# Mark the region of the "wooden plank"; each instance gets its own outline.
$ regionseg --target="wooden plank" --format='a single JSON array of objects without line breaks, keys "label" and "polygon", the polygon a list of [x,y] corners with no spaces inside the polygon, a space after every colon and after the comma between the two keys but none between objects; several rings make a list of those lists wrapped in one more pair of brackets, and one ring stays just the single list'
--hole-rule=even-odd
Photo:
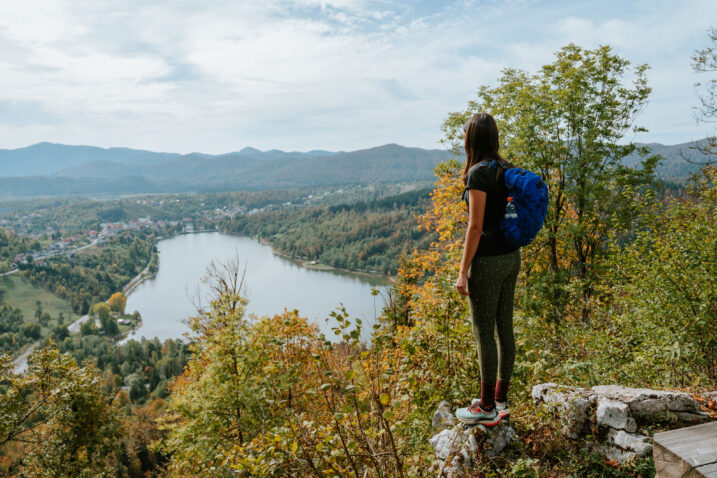
[{"label": "wooden plank", "polygon": [[[717,437],[716,439],[701,441],[696,441],[684,442],[670,446],[668,446],[671,451],[687,460],[688,460],[694,457],[710,454],[717,455]],[[705,464],[705,462],[699,464]]]},{"label": "wooden plank", "polygon": [[664,478],[691,477],[712,477],[717,478],[717,421],[670,431],[655,433],[653,443],[653,456],[657,473],[655,477]]},{"label": "wooden plank", "polygon": [[690,441],[698,441],[707,438],[712,438],[717,437],[717,421],[706,423],[669,431],[656,433],[654,436],[655,440],[667,445],[685,440],[686,438]]},{"label": "wooden plank", "polygon": [[[714,430],[698,430],[693,433],[686,432],[667,437],[658,436],[660,433],[655,434],[655,438],[664,445],[669,447],[682,446],[682,444],[696,444],[706,442],[713,443],[717,437],[717,427],[714,427]],[[693,427],[688,427],[678,431],[687,430]],[[665,433],[673,433],[671,432],[662,432]]]}]

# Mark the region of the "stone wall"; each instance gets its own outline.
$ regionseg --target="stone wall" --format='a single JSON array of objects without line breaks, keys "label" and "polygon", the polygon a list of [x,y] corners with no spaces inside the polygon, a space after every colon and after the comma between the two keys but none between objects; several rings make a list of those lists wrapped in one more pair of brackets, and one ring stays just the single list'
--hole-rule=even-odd
[{"label": "stone wall", "polygon": [[561,433],[570,438],[577,438],[589,433],[597,437],[596,449],[610,459],[615,459],[619,463],[652,453],[651,438],[637,431],[641,422],[670,419],[688,425],[710,421],[710,415],[700,409],[700,403],[685,392],[626,387],[617,385],[603,385],[586,388],[565,386],[552,383],[544,383],[532,387],[532,397],[535,404],[542,404],[549,408],[558,412],[561,420]]}]

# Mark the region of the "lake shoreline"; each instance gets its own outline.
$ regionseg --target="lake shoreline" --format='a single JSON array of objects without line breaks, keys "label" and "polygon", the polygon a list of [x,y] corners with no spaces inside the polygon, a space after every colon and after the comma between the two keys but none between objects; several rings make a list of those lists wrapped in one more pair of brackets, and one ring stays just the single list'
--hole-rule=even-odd
[{"label": "lake shoreline", "polygon": [[150,273],[149,268],[155,255],[157,256],[157,261],[159,261],[159,256],[158,252],[153,252],[147,265],[140,273],[129,281],[123,288],[123,293],[125,297],[129,297],[135,289],[145,281],[156,277],[156,273]]},{"label": "lake shoreline", "polygon": [[[142,315],[142,321],[127,334],[116,338],[122,341],[131,338],[159,336],[160,341],[173,336],[185,328],[179,322],[196,311],[190,302],[207,286],[199,280],[210,260],[230,260],[238,254],[248,256],[240,262],[249,264],[247,272],[252,279],[246,294],[250,304],[246,311],[260,316],[280,313],[276,303],[284,302],[287,307],[301,310],[306,317],[318,323],[325,333],[331,333],[330,325],[324,324],[330,317],[330,312],[343,304],[349,312],[371,324],[384,305],[386,294],[381,292],[381,297],[371,298],[375,290],[384,291],[391,286],[392,278],[382,275],[345,270],[294,259],[276,251],[264,241],[244,235],[212,231],[212,235],[198,231],[185,234],[176,234],[157,238],[157,253],[161,255],[161,265],[152,275],[147,267],[123,288],[128,298],[127,310],[138,310]],[[153,265],[158,261],[154,257],[149,261]]]},{"label": "lake shoreline", "polygon": [[[371,273],[363,271],[358,271],[340,268],[320,263],[312,264],[313,261],[293,258],[289,255],[276,250],[271,244],[270,242],[264,242],[256,238],[251,239],[257,240],[261,243],[270,246],[274,254],[278,256],[298,264],[308,269],[330,271],[338,271],[354,275],[369,277],[377,279],[387,280],[390,284],[394,284],[396,280],[394,277],[381,274]],[[243,236],[247,238],[251,236]]]},{"label": "lake shoreline", "polygon": [[[328,271],[337,271],[354,275],[369,277],[371,278],[385,280],[390,284],[396,284],[396,277],[382,274],[363,271],[340,268],[328,265],[309,260],[299,259],[291,256],[278,250],[266,239],[261,238],[248,235],[222,231],[216,231],[225,234],[237,237],[245,237],[253,239],[261,244],[269,246],[274,254],[278,256],[300,265],[308,269]],[[316,264],[311,263],[316,262]]]}]

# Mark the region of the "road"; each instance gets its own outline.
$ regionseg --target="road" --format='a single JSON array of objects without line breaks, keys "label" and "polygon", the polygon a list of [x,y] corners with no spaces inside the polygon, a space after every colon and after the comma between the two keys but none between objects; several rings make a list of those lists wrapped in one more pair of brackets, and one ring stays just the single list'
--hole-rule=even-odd
[{"label": "road", "polygon": [[[27,368],[27,360],[31,352],[39,345],[41,341],[38,341],[31,344],[24,352],[14,359],[14,373],[19,374],[24,372]],[[69,333],[74,335],[79,333],[81,325],[89,319],[89,315],[84,315],[68,326]],[[99,320],[96,318],[96,325],[100,328]]]},{"label": "road", "polygon": [[34,349],[38,346],[40,341],[33,343],[21,354],[14,360],[14,373],[19,374],[23,373],[27,368],[27,359]]}]

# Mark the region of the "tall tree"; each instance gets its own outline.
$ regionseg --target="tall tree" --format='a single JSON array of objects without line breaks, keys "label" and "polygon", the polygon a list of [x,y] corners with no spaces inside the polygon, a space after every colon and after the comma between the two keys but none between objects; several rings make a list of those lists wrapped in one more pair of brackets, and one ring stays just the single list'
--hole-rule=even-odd
[{"label": "tall tree", "polygon": [[[700,106],[696,108],[696,113],[695,117],[698,122],[711,123],[717,122],[717,76],[714,75],[717,71],[717,28],[710,28],[710,35],[711,46],[696,51],[692,57],[692,67],[695,72],[708,75],[712,74],[705,84],[702,82],[695,83],[695,89],[700,102]],[[697,144],[696,149],[707,156],[706,164],[714,164],[717,160],[717,136],[711,135],[706,138],[706,144]]]},{"label": "tall tree", "polygon": [[127,299],[126,298],[123,292],[115,292],[110,298],[107,302],[111,311],[116,313],[123,314],[125,309]]},{"label": "tall tree", "polygon": [[103,302],[97,304],[93,307],[93,311],[95,315],[99,318],[102,323],[106,322],[110,315],[110,308],[107,303]]},{"label": "tall tree", "polygon": [[[587,51],[571,43],[556,52],[556,60],[533,74],[518,69],[505,69],[497,87],[480,86],[477,99],[470,101],[465,111],[451,113],[444,123],[445,141],[458,153],[462,144],[462,125],[474,113],[485,111],[493,115],[499,123],[504,154],[517,166],[530,169],[540,174],[549,185],[550,201],[545,226],[534,243],[525,250],[524,272],[533,298],[540,297],[536,311],[549,310],[548,316],[557,326],[570,304],[577,304],[582,321],[589,321],[590,304],[608,233],[615,227],[625,228],[629,226],[634,198],[627,193],[651,180],[658,157],[648,155],[647,148],[638,148],[625,138],[628,132],[645,132],[635,122],[649,95],[646,75],[647,65],[631,66],[630,62],[613,53],[608,45]],[[639,168],[627,167],[622,160],[630,154],[638,154],[642,159]],[[626,84],[625,78],[632,71],[632,84]]]}]

